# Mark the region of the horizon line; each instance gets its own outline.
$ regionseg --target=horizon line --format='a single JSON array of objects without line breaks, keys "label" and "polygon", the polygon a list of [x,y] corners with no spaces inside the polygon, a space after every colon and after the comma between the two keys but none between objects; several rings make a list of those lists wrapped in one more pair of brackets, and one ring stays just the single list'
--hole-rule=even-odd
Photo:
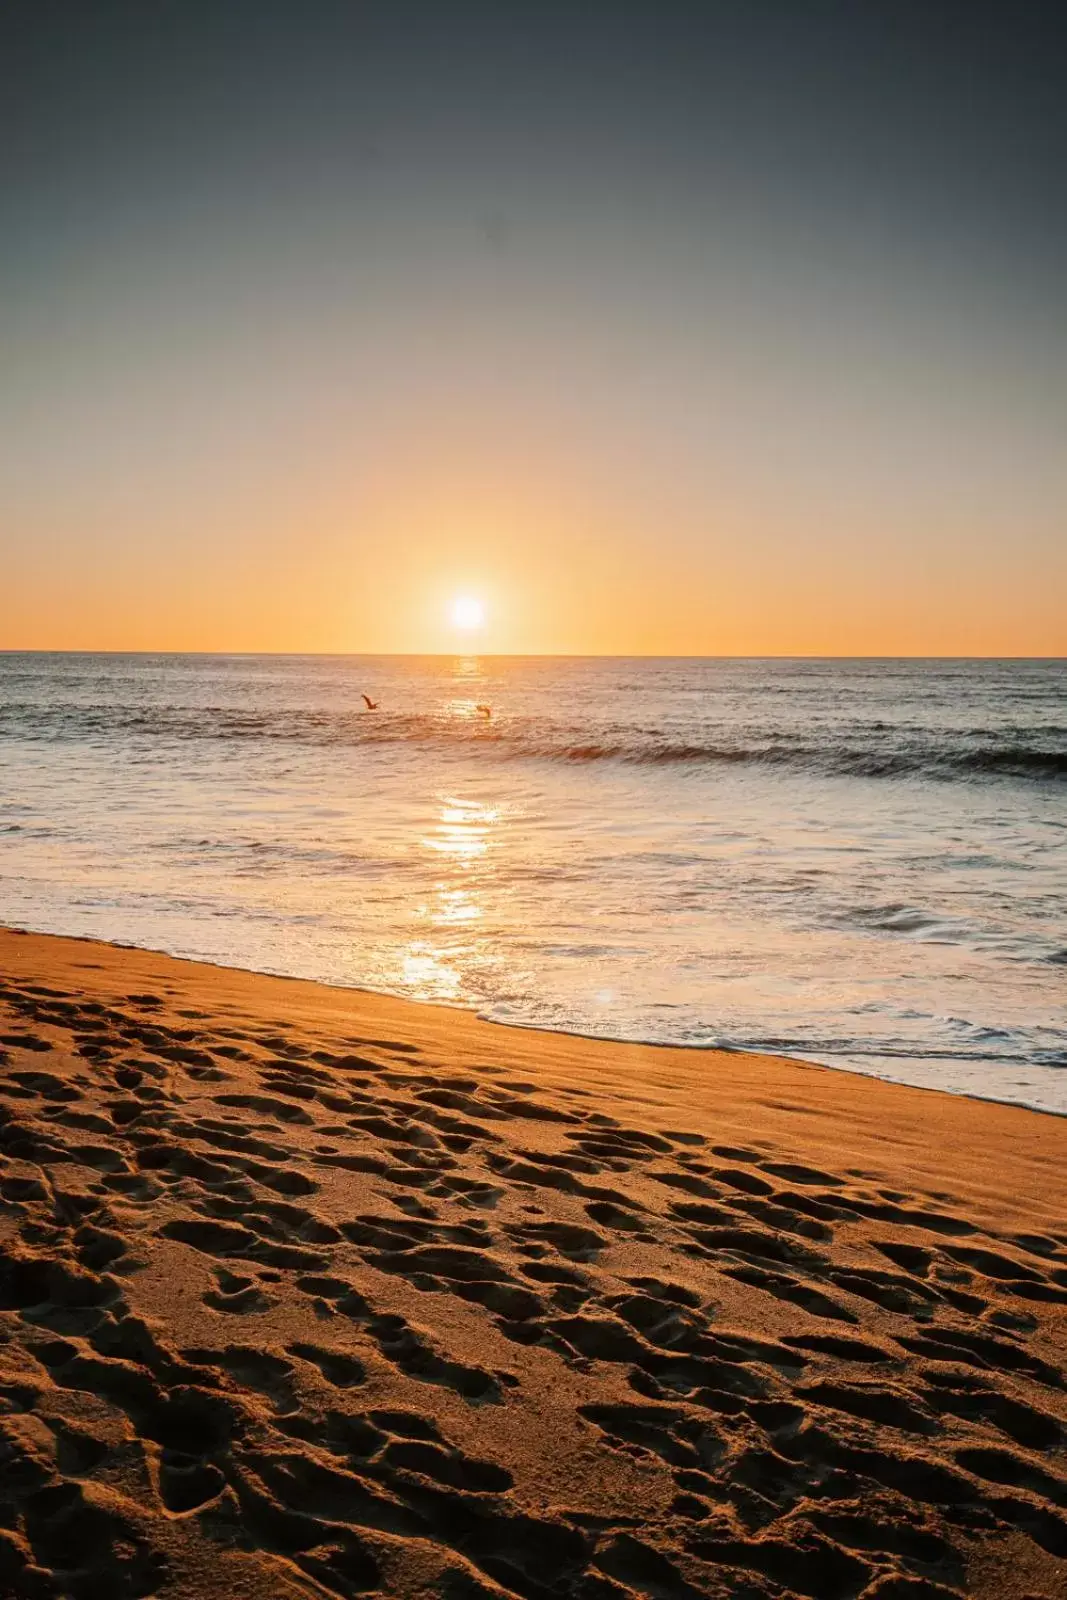
[{"label": "horizon line", "polygon": [[29,656],[233,658],[252,659],[351,659],[444,660],[467,659],[509,660],[636,660],[659,661],[826,661],[1067,662],[1067,654],[928,653],[910,652],[897,653],[737,652],[643,652],[485,651],[471,650],[401,651],[257,650],[221,649],[32,647],[0,646],[0,657]]}]

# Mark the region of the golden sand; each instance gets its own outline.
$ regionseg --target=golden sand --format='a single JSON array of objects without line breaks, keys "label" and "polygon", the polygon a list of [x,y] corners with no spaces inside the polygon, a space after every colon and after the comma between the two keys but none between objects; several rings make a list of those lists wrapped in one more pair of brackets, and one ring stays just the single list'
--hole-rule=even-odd
[{"label": "golden sand", "polygon": [[446,1596],[446,1600],[732,1596],[886,1600],[1067,1595],[1067,1120],[893,1085],[770,1057],[613,1044],[495,1026],[458,1011],[205,966],[84,941],[0,933],[0,1595],[95,1600],[140,1596]]}]

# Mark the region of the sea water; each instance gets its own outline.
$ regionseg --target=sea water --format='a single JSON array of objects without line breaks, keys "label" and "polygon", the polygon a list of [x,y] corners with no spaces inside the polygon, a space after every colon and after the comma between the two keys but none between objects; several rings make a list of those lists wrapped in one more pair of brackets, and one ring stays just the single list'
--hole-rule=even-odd
[{"label": "sea water", "polygon": [[902,1081],[1067,1111],[1067,662],[160,656],[0,654],[0,922],[32,930],[85,935],[217,962],[468,1007],[499,1021],[620,1038],[780,1052]]}]

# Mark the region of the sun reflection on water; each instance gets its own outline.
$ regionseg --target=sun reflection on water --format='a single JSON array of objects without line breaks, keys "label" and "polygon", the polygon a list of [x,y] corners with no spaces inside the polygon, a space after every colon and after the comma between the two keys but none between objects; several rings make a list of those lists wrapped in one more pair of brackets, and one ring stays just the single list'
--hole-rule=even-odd
[{"label": "sun reflection on water", "polygon": [[403,953],[401,965],[403,977],[415,998],[444,1001],[459,999],[461,994],[461,977],[459,972],[448,964],[426,941],[414,940]]},{"label": "sun reflection on water", "polygon": [[432,898],[418,907],[419,936],[411,940],[402,953],[403,982],[417,998],[454,1002],[464,999],[468,991],[467,975],[492,959],[487,938],[478,936],[477,925],[485,915],[484,892],[494,875],[490,852],[499,842],[500,807],[451,795],[439,795],[434,825],[419,841],[422,849],[438,857],[440,874],[434,883]]},{"label": "sun reflection on water", "polygon": [[437,925],[453,925],[478,920],[483,914],[482,909],[474,897],[468,890],[461,888],[452,888],[442,883],[435,886],[438,898],[438,907],[431,915],[431,920]]},{"label": "sun reflection on water", "polygon": [[443,804],[434,834],[422,840],[424,846],[458,862],[467,861],[486,852],[491,831],[500,813],[494,808],[467,801],[450,799]]}]

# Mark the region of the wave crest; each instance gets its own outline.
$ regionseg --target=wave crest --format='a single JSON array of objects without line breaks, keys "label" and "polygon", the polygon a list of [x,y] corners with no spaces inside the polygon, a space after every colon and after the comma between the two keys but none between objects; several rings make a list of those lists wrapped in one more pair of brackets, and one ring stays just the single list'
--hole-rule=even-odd
[{"label": "wave crest", "polygon": [[0,708],[0,737],[24,741],[113,740],[117,734],[148,741],[255,741],[286,744],[377,748],[400,745],[444,752],[480,751],[487,759],[689,767],[754,766],[875,779],[920,776],[944,780],[1002,778],[1061,783],[1067,776],[1067,749],[1056,740],[1056,729],[1037,732],[1031,742],[1014,730],[1010,742],[1001,742],[992,731],[891,729],[885,723],[842,729],[823,742],[787,732],[752,738],[753,729],[739,730],[736,738],[705,740],[673,736],[652,728],[613,723],[591,739],[580,726],[538,719],[502,717],[492,723],[450,713],[397,713],[371,717],[349,709],[241,709],[230,706],[177,706],[53,705],[46,708],[10,703]]}]

